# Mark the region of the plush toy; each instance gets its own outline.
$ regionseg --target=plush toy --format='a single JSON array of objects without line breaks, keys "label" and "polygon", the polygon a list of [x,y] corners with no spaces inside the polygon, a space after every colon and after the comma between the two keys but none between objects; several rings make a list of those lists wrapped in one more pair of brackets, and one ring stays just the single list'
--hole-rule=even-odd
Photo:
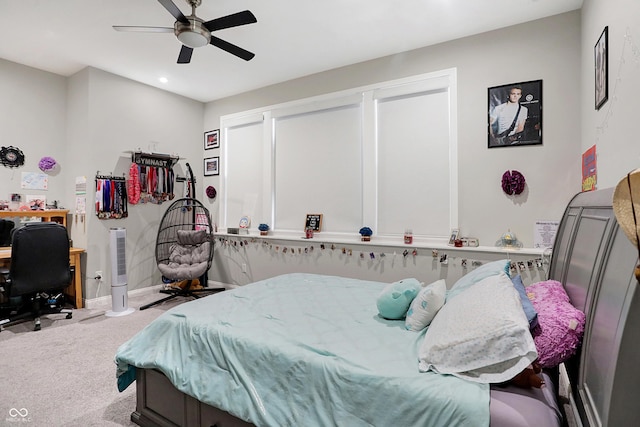
[{"label": "plush toy", "polygon": [[530,365],[508,382],[508,384],[512,384],[518,387],[527,389],[532,388],[542,388],[544,385],[544,381],[540,375],[541,369],[540,365],[535,361]]},{"label": "plush toy", "polygon": [[416,279],[411,278],[398,281],[390,284],[385,287],[377,299],[377,306],[380,316],[387,319],[395,320],[404,318],[409,308],[411,303],[421,289],[421,283]]}]

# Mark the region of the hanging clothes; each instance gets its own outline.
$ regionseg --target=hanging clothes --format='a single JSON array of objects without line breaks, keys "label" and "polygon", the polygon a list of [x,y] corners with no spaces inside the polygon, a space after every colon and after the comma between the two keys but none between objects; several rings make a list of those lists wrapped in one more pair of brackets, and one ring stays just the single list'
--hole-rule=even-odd
[{"label": "hanging clothes", "polygon": [[132,163],[129,170],[129,178],[127,181],[127,186],[128,202],[135,205],[140,201],[141,193],[141,189],[139,177],[139,172],[138,165]]},{"label": "hanging clothes", "polygon": [[171,156],[154,153],[150,153],[134,152],[132,158],[133,164],[137,165],[137,172],[131,165],[129,178],[136,189],[139,188],[138,203],[147,203],[160,204],[166,201],[174,198],[175,177],[173,169],[173,165],[177,162],[178,157]]},{"label": "hanging clothes", "polygon": [[96,197],[95,208],[96,214],[99,219],[118,219],[128,217],[128,208],[127,185],[124,177],[119,177],[96,175],[95,184],[96,182]]}]

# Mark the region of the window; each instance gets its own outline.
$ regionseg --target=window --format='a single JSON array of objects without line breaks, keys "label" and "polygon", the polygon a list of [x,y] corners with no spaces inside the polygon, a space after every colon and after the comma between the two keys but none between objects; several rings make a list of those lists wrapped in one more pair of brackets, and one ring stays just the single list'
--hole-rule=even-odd
[{"label": "window", "polygon": [[262,222],[270,224],[275,234],[302,233],[305,215],[310,212],[323,213],[323,236],[353,235],[364,225],[371,227],[377,236],[399,236],[409,227],[416,237],[447,239],[451,229],[457,227],[457,209],[456,78],[455,69],[439,72],[265,108],[255,111],[226,116],[221,119],[223,163],[221,213],[222,227],[236,227],[241,216],[248,215],[254,220],[253,227]]}]

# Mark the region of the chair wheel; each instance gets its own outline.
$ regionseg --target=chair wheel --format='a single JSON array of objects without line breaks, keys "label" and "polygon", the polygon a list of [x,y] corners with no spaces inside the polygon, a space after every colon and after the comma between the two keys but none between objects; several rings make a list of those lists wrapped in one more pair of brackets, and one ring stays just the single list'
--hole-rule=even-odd
[{"label": "chair wheel", "polygon": [[72,319],[72,313],[69,313],[66,315],[66,319]]},{"label": "chair wheel", "polygon": [[34,329],[34,331],[38,331],[41,330],[41,324],[35,324]]}]

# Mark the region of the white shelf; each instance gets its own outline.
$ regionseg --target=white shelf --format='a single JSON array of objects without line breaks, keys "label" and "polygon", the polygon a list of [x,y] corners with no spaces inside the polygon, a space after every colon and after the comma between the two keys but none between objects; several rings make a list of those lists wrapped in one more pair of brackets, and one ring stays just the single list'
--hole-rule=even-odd
[{"label": "white shelf", "polygon": [[304,238],[302,232],[298,235],[271,233],[266,236],[260,235],[257,231],[247,234],[231,234],[224,232],[214,233],[216,237],[222,237],[233,238],[241,240],[248,239],[260,239],[268,241],[284,241],[308,244],[320,244],[351,245],[375,247],[386,247],[414,249],[431,249],[453,251],[489,253],[511,255],[540,256],[548,253],[548,250],[537,248],[507,248],[492,246],[464,247],[455,247],[440,241],[428,241],[419,239],[414,236],[414,242],[411,244],[404,244],[402,235],[397,238],[381,237],[372,237],[371,241],[365,242],[361,241],[358,236],[332,235],[320,233],[316,233],[313,238],[309,239]]}]

